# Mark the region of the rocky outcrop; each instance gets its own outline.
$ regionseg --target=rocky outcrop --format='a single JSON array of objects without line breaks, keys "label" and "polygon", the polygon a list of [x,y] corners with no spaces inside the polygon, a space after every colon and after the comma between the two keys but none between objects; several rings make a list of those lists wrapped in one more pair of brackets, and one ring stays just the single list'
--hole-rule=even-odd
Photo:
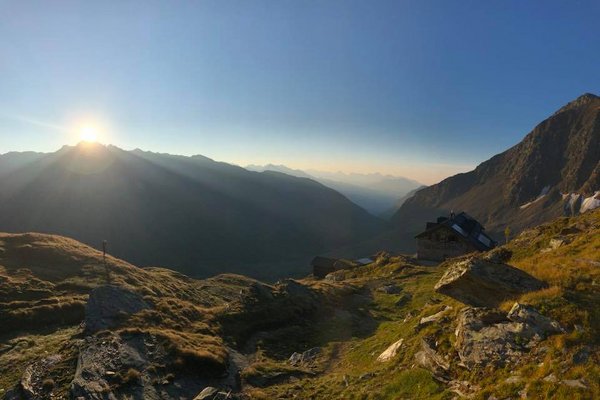
[{"label": "rocky outcrop", "polygon": [[542,315],[532,307],[516,303],[507,315],[498,310],[486,308],[477,308],[467,307],[460,312],[456,331],[456,341],[455,346],[462,363],[469,369],[479,365],[490,365],[498,367],[517,362],[525,352],[546,337],[563,331],[558,323]]},{"label": "rocky outcrop", "polygon": [[456,299],[466,304],[477,307],[496,307],[502,302],[527,292],[543,289],[546,284],[523,271],[507,264],[494,262],[484,258],[475,256],[455,263],[449,266],[447,270],[435,287],[436,291]]},{"label": "rocky outcrop", "polygon": [[[136,337],[126,340],[115,334],[101,337],[91,336],[86,338],[81,346],[76,370],[71,389],[72,398],[82,397],[86,399],[114,399],[118,397],[111,391],[111,384],[116,383],[122,379],[122,375],[130,370],[138,371],[139,375],[136,380],[137,385],[143,387],[147,386],[145,371],[151,363],[151,358],[156,351],[160,351],[156,344],[141,337]],[[156,397],[147,392],[147,398]]]},{"label": "rocky outcrop", "polygon": [[94,289],[90,294],[89,298],[85,311],[85,325],[87,333],[91,333],[117,326],[121,322],[129,316],[151,307],[139,294],[121,287],[110,285],[106,285]]}]

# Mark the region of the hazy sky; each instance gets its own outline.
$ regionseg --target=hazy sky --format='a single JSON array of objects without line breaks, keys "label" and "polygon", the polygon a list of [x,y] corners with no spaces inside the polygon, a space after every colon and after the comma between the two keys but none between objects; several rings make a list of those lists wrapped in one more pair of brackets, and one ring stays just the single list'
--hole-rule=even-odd
[{"label": "hazy sky", "polygon": [[200,154],[241,165],[273,163],[299,168],[404,174],[427,183],[469,168],[518,142],[534,125],[583,92],[600,92],[600,1],[423,1],[280,0],[266,1],[48,1],[0,1],[0,153],[16,150],[54,151],[62,145],[77,143],[82,124],[95,127],[101,141],[124,147],[182,154]]}]

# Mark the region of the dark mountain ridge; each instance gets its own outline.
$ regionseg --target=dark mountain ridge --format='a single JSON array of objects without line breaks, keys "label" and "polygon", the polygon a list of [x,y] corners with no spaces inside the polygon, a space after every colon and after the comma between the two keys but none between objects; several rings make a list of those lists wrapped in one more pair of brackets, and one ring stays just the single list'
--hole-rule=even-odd
[{"label": "dark mountain ridge", "polygon": [[[10,162],[18,167],[0,172],[0,230],[15,232],[35,231],[68,235],[96,247],[106,238],[113,254],[141,265],[169,265],[194,276],[204,276],[223,271],[235,271],[266,278],[306,273],[308,259],[315,254],[368,237],[380,229],[382,223],[338,193],[314,181],[272,172],[258,173],[200,156],[187,157],[139,151],[125,151],[116,147],[82,143],[74,147],[65,146],[57,152]],[[0,156],[0,166],[5,162],[6,156]],[[14,152],[10,158],[20,159]]]},{"label": "dark mountain ridge", "polygon": [[569,194],[575,193],[585,196],[592,196],[600,187],[600,97],[587,93],[570,102],[534,128],[520,143],[482,163],[473,171],[453,176],[439,183],[418,191],[413,197],[407,200],[393,217],[394,224],[409,232],[417,232],[426,220],[453,210],[466,210],[482,222],[489,230],[498,234],[509,225],[515,232],[561,215]]}]

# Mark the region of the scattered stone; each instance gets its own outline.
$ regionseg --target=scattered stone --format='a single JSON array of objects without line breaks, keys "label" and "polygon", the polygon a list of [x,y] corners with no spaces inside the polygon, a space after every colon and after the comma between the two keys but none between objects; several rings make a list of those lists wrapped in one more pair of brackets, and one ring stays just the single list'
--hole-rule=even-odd
[{"label": "scattered stone", "polygon": [[403,293],[397,301],[396,300],[395,306],[400,307],[404,306],[405,305],[412,299],[412,295],[409,293]]},{"label": "scattered stone", "polygon": [[553,374],[551,374],[543,378],[543,381],[550,383],[556,383],[558,381],[557,377]]},{"label": "scattered stone", "polygon": [[210,387],[208,387],[204,388],[194,399],[195,400],[211,400],[217,395],[219,391],[217,388],[208,386]]},{"label": "scattered stone", "polygon": [[580,364],[584,364],[589,360],[591,353],[590,354],[591,349],[587,346],[585,346],[573,354],[572,359],[573,364],[579,365]]},{"label": "scattered stone", "polygon": [[555,250],[571,242],[571,239],[568,238],[564,236],[560,236],[555,238],[550,239],[549,246],[552,250]]},{"label": "scattered stone", "polygon": [[377,291],[387,294],[397,294],[401,292],[402,290],[401,288],[394,284],[387,284],[377,289]]},{"label": "scattered stone", "polygon": [[346,279],[346,271],[344,270],[339,270],[330,273],[325,276],[325,280],[334,282],[338,282],[342,281]]},{"label": "scattered stone", "polygon": [[523,271],[507,264],[491,262],[479,256],[473,256],[465,260],[459,261],[450,266],[435,287],[436,291],[456,299],[471,306],[482,307],[495,307],[504,301],[530,291],[539,290],[546,287],[546,284]]},{"label": "scattered stone", "polygon": [[374,373],[368,372],[370,373],[365,373],[360,375],[358,379],[360,380],[358,381],[363,381],[371,379],[373,376],[374,378]]},{"label": "scattered stone", "polygon": [[505,383],[510,384],[515,384],[521,382],[522,378],[519,376],[514,375],[516,376],[511,376],[506,379],[505,382]]},{"label": "scattered stone", "polygon": [[143,299],[141,295],[121,287],[110,285],[106,285],[95,288],[90,294],[85,310],[85,325],[87,333],[91,333],[117,326],[121,321],[127,317],[150,307]]},{"label": "scattered stone", "polygon": [[395,357],[398,351],[401,347],[404,339],[400,339],[391,345],[383,352],[378,356],[377,361],[382,362],[386,362],[390,360],[394,357]]},{"label": "scattered stone", "polygon": [[443,318],[446,312],[452,309],[452,307],[447,305],[444,309],[430,316],[421,318],[419,322],[419,327],[435,322],[437,322]]},{"label": "scattered stone", "polygon": [[561,383],[567,386],[574,388],[584,389],[588,389],[588,386],[584,383],[582,379],[578,379],[574,380],[562,380]]},{"label": "scattered stone", "polygon": [[317,347],[305,351],[301,353],[294,352],[287,361],[293,366],[297,366],[310,363],[314,361],[318,356],[321,352],[321,348]]},{"label": "scattered stone", "polygon": [[467,381],[451,380],[448,384],[449,390],[457,394],[463,398],[469,398],[473,397],[473,396],[482,389],[477,385],[473,384]]},{"label": "scattered stone", "polygon": [[62,360],[61,355],[53,355],[33,363],[27,366],[21,378],[19,385],[24,398],[27,399],[37,399],[45,397],[44,393],[43,382],[50,368]]},{"label": "scattered stone", "polygon": [[517,302],[512,307],[507,316],[512,321],[524,323],[528,328],[533,330],[533,333],[545,337],[548,335],[554,334],[563,333],[564,331],[557,321],[555,321],[541,314],[532,306],[522,304]]},{"label": "scattered stone", "polygon": [[447,375],[446,373],[450,367],[449,362],[436,352],[436,351],[427,340],[421,340],[422,350],[415,354],[415,358],[418,364],[432,372],[433,376],[437,379],[444,381],[447,381]]}]

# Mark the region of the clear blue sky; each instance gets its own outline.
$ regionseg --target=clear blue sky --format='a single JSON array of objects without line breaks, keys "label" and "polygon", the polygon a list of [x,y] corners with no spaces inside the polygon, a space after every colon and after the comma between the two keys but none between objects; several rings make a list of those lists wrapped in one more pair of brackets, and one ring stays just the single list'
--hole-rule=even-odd
[{"label": "clear blue sky", "polygon": [[533,126],[562,105],[585,92],[600,93],[600,1],[370,1],[332,0],[322,1],[284,0],[262,1],[0,1],[0,153],[15,150],[52,151],[79,138],[77,131],[83,120],[98,126],[100,140],[124,147],[183,154],[199,154],[234,163],[284,163],[293,167],[353,171],[378,171],[405,174],[429,183],[443,176],[469,168],[518,142]]}]

